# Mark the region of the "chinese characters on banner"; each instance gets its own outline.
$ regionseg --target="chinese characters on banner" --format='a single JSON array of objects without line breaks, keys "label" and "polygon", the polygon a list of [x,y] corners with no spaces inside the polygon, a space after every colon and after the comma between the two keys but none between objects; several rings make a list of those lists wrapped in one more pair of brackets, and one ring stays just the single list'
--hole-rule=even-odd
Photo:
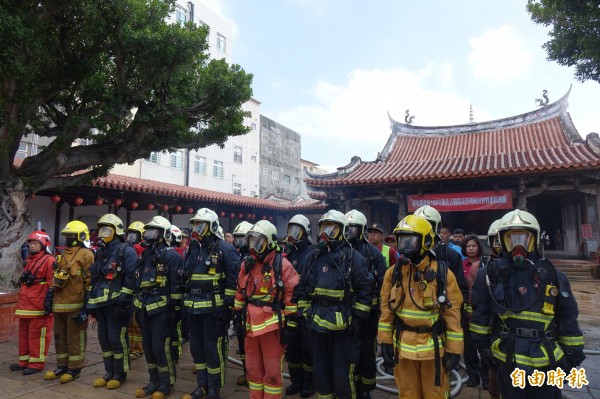
[{"label": "chinese characters on banner", "polygon": [[439,194],[415,195],[409,195],[407,199],[408,203],[408,211],[413,212],[420,207],[425,205],[429,205],[441,212],[456,211],[471,211],[501,209],[513,209],[512,198],[512,190],[501,190],[499,191],[492,191],[470,192]]}]

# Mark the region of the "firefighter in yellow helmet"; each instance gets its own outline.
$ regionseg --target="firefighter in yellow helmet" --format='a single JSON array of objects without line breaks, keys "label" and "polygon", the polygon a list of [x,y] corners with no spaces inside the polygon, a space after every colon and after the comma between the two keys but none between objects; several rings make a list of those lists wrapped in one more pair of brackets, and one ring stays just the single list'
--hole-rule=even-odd
[{"label": "firefighter in yellow helmet", "polygon": [[[139,315],[134,311],[128,329],[130,352],[130,358],[134,360],[142,357],[144,353],[142,345],[142,334],[139,323]],[[142,240],[144,232],[144,223],[140,221],[133,221],[128,227],[126,233],[126,241],[131,243],[138,256],[141,256],[146,247]]]},{"label": "firefighter in yellow helmet", "polygon": [[92,280],[90,295],[87,308],[91,315],[97,319],[98,337],[103,356],[105,375],[92,381],[95,388],[104,387],[111,389],[119,388],[126,380],[129,369],[129,351],[127,339],[127,329],[131,316],[134,275],[138,257],[130,243],[125,241],[125,230],[121,219],[113,214],[105,214],[98,221],[98,249],[94,264],[90,267]]},{"label": "firefighter in yellow helmet", "polygon": [[[551,262],[544,258],[540,243],[540,228],[536,216],[519,209],[509,212],[501,218],[498,227],[498,236],[502,250],[499,257],[493,260],[478,272],[472,290],[473,315],[470,326],[471,337],[482,358],[496,374],[500,397],[507,398],[561,398],[560,389],[554,385],[530,386],[527,377],[536,371],[544,373],[559,367],[566,371],[579,366],[585,358],[583,336],[578,324],[578,307],[567,277],[559,270],[555,269]],[[517,369],[524,371],[523,378],[527,385],[524,389],[513,385],[511,375]]]},{"label": "firefighter in yellow helmet", "polygon": [[454,275],[444,263],[438,263],[432,251],[435,244],[435,236],[430,223],[420,216],[410,215],[401,220],[394,230],[400,258],[396,264],[386,272],[381,292],[381,316],[379,324],[378,341],[383,345],[393,345],[395,364],[394,375],[396,383],[400,391],[400,398],[447,398],[449,394],[449,372],[457,366],[463,351],[463,334],[460,322],[460,310],[462,302],[462,296]]},{"label": "firefighter in yellow helmet", "polygon": [[57,266],[54,272],[52,287],[55,293],[53,302],[55,347],[57,358],[57,370],[46,372],[45,379],[50,380],[60,378],[61,383],[68,383],[79,377],[85,362],[85,351],[87,339],[87,312],[86,308],[91,281],[90,267],[94,261],[94,254],[89,248],[89,231],[87,225],[80,221],[70,221],[61,232],[66,241],[65,249],[57,256]]}]

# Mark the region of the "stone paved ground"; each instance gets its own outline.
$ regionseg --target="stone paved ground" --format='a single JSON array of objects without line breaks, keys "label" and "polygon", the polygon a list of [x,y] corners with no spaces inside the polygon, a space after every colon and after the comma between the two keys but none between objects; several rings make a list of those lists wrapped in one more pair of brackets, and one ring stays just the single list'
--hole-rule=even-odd
[{"label": "stone paved ground", "polygon": [[[104,374],[101,358],[101,353],[96,336],[96,330],[90,327],[86,367],[79,379],[69,384],[62,385],[58,382],[44,381],[42,373],[31,376],[23,376],[20,372],[9,372],[8,365],[16,361],[17,353],[17,340],[0,344],[0,398],[43,398],[80,399],[84,398],[129,399],[134,398],[135,388],[147,384],[147,375],[144,358],[132,361],[132,367],[125,385],[117,390],[108,390],[104,388],[95,389],[90,385],[94,379]],[[600,280],[592,282],[573,282],[573,289],[580,304],[580,321],[585,337],[587,349],[600,350],[600,298],[597,294],[600,290]],[[565,397],[575,399],[600,399],[600,356],[596,355],[588,357],[581,367],[585,367],[589,385],[579,390],[566,387],[563,392]],[[170,398],[179,398],[185,393],[195,389],[195,377],[191,371],[192,363],[188,345],[184,345],[184,354],[178,365],[178,379]],[[248,388],[235,386],[235,380],[240,373],[241,367],[229,362],[226,380],[226,387],[222,389],[222,397],[229,399],[249,398]],[[486,390],[463,387],[456,398],[464,399],[490,398]],[[386,399],[397,398],[396,394],[375,390],[372,395],[373,399]],[[52,344],[46,369],[54,370],[55,361],[54,348]],[[230,354],[235,355],[236,339],[232,339]],[[284,385],[289,384],[286,379]]]}]

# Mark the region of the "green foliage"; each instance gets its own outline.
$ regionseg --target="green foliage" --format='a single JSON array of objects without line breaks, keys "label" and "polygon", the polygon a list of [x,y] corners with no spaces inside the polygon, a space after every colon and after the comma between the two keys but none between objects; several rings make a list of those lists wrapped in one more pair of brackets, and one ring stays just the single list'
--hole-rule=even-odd
[{"label": "green foliage", "polygon": [[549,60],[555,61],[564,66],[575,66],[575,75],[579,81],[593,80],[600,83],[600,2],[596,0],[528,0],[527,8],[534,22],[551,27],[550,35],[551,40],[544,44]]},{"label": "green foliage", "polygon": [[[132,162],[153,152],[181,148],[198,148],[214,144],[223,144],[229,136],[244,134],[249,130],[242,125],[246,113],[240,108],[251,96],[252,76],[236,65],[229,65],[223,60],[208,60],[208,28],[185,24],[168,24],[165,19],[174,7],[174,0],[40,0],[36,1],[0,0],[0,79],[0,182],[18,178],[26,182],[28,191],[47,189],[77,182],[58,176],[84,170],[89,172],[79,176],[77,183],[105,174],[116,163]],[[52,140],[38,155],[26,158],[20,168],[13,168],[14,157],[23,136],[32,133]],[[80,139],[89,139],[93,144],[73,146]]]}]

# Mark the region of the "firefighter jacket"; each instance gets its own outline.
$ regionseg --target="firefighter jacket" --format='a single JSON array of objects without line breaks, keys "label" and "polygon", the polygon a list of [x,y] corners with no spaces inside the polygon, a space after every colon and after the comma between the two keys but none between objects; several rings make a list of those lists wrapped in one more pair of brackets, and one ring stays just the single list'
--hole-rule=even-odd
[{"label": "firefighter jacket", "polygon": [[[381,315],[378,327],[378,341],[383,344],[393,344],[398,359],[425,360],[439,359],[446,352],[456,354],[463,354],[463,332],[460,323],[461,319],[460,310],[462,302],[462,296],[453,272],[445,267],[438,267],[438,262],[428,254],[418,265],[397,265],[387,270],[381,292]],[[438,297],[443,293],[445,284],[445,294],[451,306],[439,305]],[[434,279],[430,281],[424,280],[428,268],[435,272]]]},{"label": "firefighter jacket", "polygon": [[169,307],[173,308],[180,307],[183,296],[183,261],[180,255],[172,248],[162,243],[150,245],[143,253],[139,265],[135,272],[134,297],[133,304],[136,309],[144,310],[149,316],[168,309]]},{"label": "firefighter jacket", "polygon": [[286,316],[298,313],[297,305],[292,302],[292,296],[295,288],[299,282],[298,274],[290,262],[278,252],[272,251],[263,261],[255,260],[250,267],[251,258],[246,257],[241,265],[237,283],[238,288],[235,296],[234,311],[241,311],[245,320],[247,336],[256,337],[278,329],[282,329]]},{"label": "firefighter jacket", "polygon": [[[53,265],[56,259],[44,250],[27,257],[26,262],[20,282],[16,309],[15,313],[16,317],[25,318],[44,317],[44,306],[45,298],[51,284],[53,273]],[[26,281],[23,277],[26,275],[30,276]]]},{"label": "firefighter jacket", "polygon": [[184,277],[186,284],[184,299],[184,305],[188,313],[196,314],[211,313],[215,310],[224,307],[233,307],[236,290],[237,273],[240,265],[240,257],[234,246],[219,238],[212,236],[206,238],[200,242],[194,239],[188,247],[184,262]]},{"label": "firefighter jacket", "polygon": [[373,278],[367,268],[365,258],[350,246],[349,242],[342,242],[334,250],[327,246],[322,249],[317,248],[310,258],[302,275],[298,289],[298,304],[300,313],[305,317],[307,327],[319,332],[342,331],[348,328],[353,316],[362,319],[366,319],[370,313],[373,296]]},{"label": "firefighter jacket", "polygon": [[91,309],[117,303],[129,306],[132,301],[135,271],[138,259],[136,252],[130,243],[115,239],[104,247],[100,248],[96,253],[95,261],[90,269],[92,278],[91,287],[87,308]]},{"label": "firefighter jacket", "polygon": [[372,244],[364,239],[357,240],[356,245],[352,242],[353,246],[365,259],[367,267],[373,278],[373,288],[374,292],[372,304],[372,307],[377,309],[379,312],[380,293],[385,274],[388,268],[388,265],[386,259],[380,251]]},{"label": "firefighter jacket", "polygon": [[452,248],[449,244],[440,243],[435,246],[434,250],[436,259],[441,262],[445,262],[449,269],[453,272],[463,297],[463,303],[466,304],[469,297],[469,289],[468,284],[464,275],[463,262],[461,254]]},{"label": "firefighter jacket", "polygon": [[64,282],[55,278],[53,285],[55,292],[53,306],[53,311],[57,313],[66,312],[75,312],[80,310],[84,304],[85,292],[90,290],[91,280],[90,267],[94,262],[94,255],[91,250],[82,246],[67,247],[57,257],[57,268],[54,274],[60,274],[67,277]]},{"label": "firefighter jacket", "polygon": [[300,279],[302,271],[308,260],[315,249],[315,247],[309,243],[307,239],[303,239],[293,244],[287,244],[285,252],[287,259],[292,265],[298,274]]},{"label": "firefighter jacket", "polygon": [[473,314],[470,326],[472,339],[477,349],[491,348],[492,356],[510,366],[517,366],[529,373],[536,369],[548,367],[554,368],[564,355],[562,347],[569,347],[583,349],[584,342],[582,333],[578,325],[578,307],[566,276],[545,259],[533,259],[526,267],[515,267],[510,259],[500,258],[489,262],[487,266],[479,271],[472,289]]}]

